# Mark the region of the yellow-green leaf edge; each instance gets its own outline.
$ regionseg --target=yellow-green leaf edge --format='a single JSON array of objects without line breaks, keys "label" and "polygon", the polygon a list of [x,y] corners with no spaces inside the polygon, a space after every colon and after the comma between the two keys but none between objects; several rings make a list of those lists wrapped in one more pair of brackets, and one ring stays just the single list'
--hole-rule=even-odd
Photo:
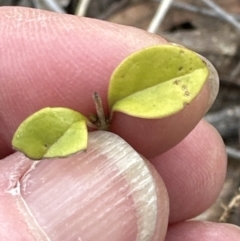
[{"label": "yellow-green leaf edge", "polygon": [[36,112],[21,123],[14,135],[12,142],[14,149],[21,151],[28,157],[34,160],[38,160],[46,158],[61,157],[65,157],[87,148],[88,137],[87,126],[86,124],[87,118],[78,112],[67,108],[58,107],[54,108],[47,107]]},{"label": "yellow-green leaf edge", "polygon": [[111,77],[108,94],[109,105],[113,112],[116,111],[128,114],[129,115],[148,119],[161,118],[171,115],[181,110],[195,98],[201,90],[209,74],[206,64],[196,53],[183,47],[176,45],[158,45],[143,49],[134,53],[125,59],[115,70]]}]

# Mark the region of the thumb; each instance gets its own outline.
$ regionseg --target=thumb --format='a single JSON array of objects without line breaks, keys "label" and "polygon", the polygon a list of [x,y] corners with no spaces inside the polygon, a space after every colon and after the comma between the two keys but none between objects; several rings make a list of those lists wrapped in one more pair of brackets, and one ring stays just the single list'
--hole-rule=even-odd
[{"label": "thumb", "polygon": [[21,240],[28,241],[33,240],[70,241],[74,240],[89,241],[95,240],[104,241],[130,241],[134,240],[145,241],[164,240],[168,221],[168,199],[165,187],[161,179],[150,164],[132,149],[126,142],[116,135],[108,132],[99,131],[90,133],[88,150],[65,159],[45,160],[38,162],[33,162],[20,154],[16,153],[0,161],[0,223],[6,224],[0,226],[0,240]]}]

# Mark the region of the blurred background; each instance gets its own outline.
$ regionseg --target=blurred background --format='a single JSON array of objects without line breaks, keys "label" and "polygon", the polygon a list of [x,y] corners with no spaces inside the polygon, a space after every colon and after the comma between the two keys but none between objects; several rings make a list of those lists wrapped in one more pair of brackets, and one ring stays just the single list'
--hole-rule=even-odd
[{"label": "blurred background", "polygon": [[137,27],[162,36],[168,40],[185,46],[199,53],[209,59],[214,65],[218,71],[221,83],[220,92],[215,103],[205,118],[209,122],[217,128],[225,142],[228,155],[228,171],[224,187],[218,199],[214,205],[195,219],[232,223],[240,226],[240,144],[239,140],[240,126],[240,0],[232,0],[158,0],[0,0],[0,6],[22,6],[42,9],[50,11],[94,18],[131,26]]}]

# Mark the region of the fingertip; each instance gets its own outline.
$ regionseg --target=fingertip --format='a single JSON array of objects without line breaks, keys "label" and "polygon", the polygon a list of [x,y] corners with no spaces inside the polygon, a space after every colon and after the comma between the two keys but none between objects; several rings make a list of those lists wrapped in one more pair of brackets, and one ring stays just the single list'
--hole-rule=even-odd
[{"label": "fingertip", "polygon": [[167,43],[164,39],[160,37],[135,28],[119,25],[98,20],[34,9],[18,7],[0,7],[0,46],[4,46],[0,50],[1,67],[0,71],[1,79],[0,100],[1,118],[0,133],[0,159],[12,152],[11,145],[11,138],[18,125],[30,115],[44,107],[67,107],[78,111],[87,116],[95,112],[92,95],[96,90],[102,98],[104,108],[108,110],[107,99],[108,84],[111,74],[118,64],[127,56],[133,52],[147,46]]},{"label": "fingertip", "polygon": [[[64,159],[45,160],[38,162],[33,162],[18,153],[13,154],[0,163],[5,168],[4,178],[5,186],[0,189],[1,193],[5,192],[7,187],[6,202],[13,203],[13,212],[18,219],[26,222],[26,235],[31,232],[34,237],[44,234],[48,238],[54,241],[67,239],[76,240],[80,237],[83,240],[120,241],[124,240],[155,241],[163,240],[167,229],[169,208],[167,192],[163,182],[153,167],[149,164],[124,141],[118,136],[108,132],[90,132],[88,151],[80,153]],[[17,223],[7,223],[12,228],[19,228]],[[17,161],[23,163],[18,171]],[[0,198],[0,208],[2,203]]]},{"label": "fingertip", "polygon": [[187,222],[177,224],[169,226],[168,232],[165,241],[190,241],[194,240],[209,241],[238,241],[240,236],[240,228],[235,225],[226,224],[222,223],[202,222],[191,221],[187,221]]},{"label": "fingertip", "polygon": [[133,146],[137,151],[148,158],[152,158],[165,152],[170,149],[176,145],[190,133],[201,119],[209,106],[209,98],[210,94],[209,89],[207,85],[205,85],[197,97],[190,104],[185,106],[184,109],[177,113],[170,116],[158,119],[146,119],[130,116],[126,114],[118,112],[114,113],[113,119],[110,130],[120,136]]},{"label": "fingertip", "polygon": [[227,158],[224,144],[221,137],[214,127],[202,120],[184,140],[176,146],[167,152],[153,159],[152,162],[155,167],[163,179],[169,193],[171,210],[170,213],[170,221],[171,223],[180,221],[195,217],[204,211],[213,204],[221,190],[225,179],[227,164]]}]

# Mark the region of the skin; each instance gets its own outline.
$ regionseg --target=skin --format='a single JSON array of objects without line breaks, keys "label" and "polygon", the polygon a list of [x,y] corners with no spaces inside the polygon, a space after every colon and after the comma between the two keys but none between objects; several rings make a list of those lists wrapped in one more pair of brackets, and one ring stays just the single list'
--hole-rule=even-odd
[{"label": "skin", "polygon": [[[0,159],[0,223],[4,223],[0,228],[0,240],[37,240],[30,230],[26,229],[25,222],[29,218],[17,212],[15,196],[6,194],[7,186],[13,180],[19,180],[33,163],[11,149],[11,140],[14,132],[19,124],[29,115],[43,107],[50,106],[60,106],[67,107],[77,110],[86,115],[95,111],[91,96],[96,87],[106,109],[107,91],[108,82],[112,72],[122,59],[137,50],[147,46],[167,43],[164,39],[137,29],[94,20],[29,9],[4,7],[0,9],[0,80],[1,84],[0,93]],[[216,199],[222,187],[226,171],[226,156],[222,139],[213,127],[199,118],[199,123],[180,143],[170,150],[151,159],[153,165],[152,170],[158,190],[166,209],[170,206],[170,213],[168,218],[168,210],[158,213],[158,222],[167,223],[169,217],[169,227],[165,238],[160,235],[153,240],[180,241],[200,240],[209,241],[237,241],[240,237],[240,229],[232,225],[191,221],[187,221],[207,209]],[[61,192],[55,193],[51,186],[46,189],[41,187],[42,170],[51,181],[58,176],[61,166],[56,168],[50,168],[51,160],[44,169],[38,168],[32,177],[32,183],[40,182],[31,192],[36,192],[38,197],[30,196],[24,192],[23,197],[29,206],[33,208],[41,221],[51,232],[63,232],[64,240],[68,240],[70,233],[74,232],[78,233],[79,227],[73,225],[71,228],[50,216],[47,211],[41,211],[42,203],[37,201],[43,194],[46,201],[57,197],[60,203],[67,198],[71,197],[69,205],[73,206],[81,204],[81,191],[76,191],[69,193],[61,186]],[[125,236],[121,239],[121,227],[125,220],[134,229],[134,221],[131,217],[131,212],[126,212],[123,220],[119,219],[114,223],[112,219],[106,216],[106,230],[98,225],[92,229],[93,235],[91,240],[98,240],[102,236],[108,234],[104,240],[133,240],[134,235],[126,231]],[[96,196],[91,205],[87,207],[90,214],[98,204],[98,189],[91,190],[91,175],[87,175],[97,168],[90,165],[85,170],[85,179],[80,176],[79,183],[89,186],[89,192],[93,192]],[[127,121],[125,116],[118,115],[116,119],[115,126],[122,135],[134,126],[134,121]],[[110,203],[88,218],[85,224],[90,226],[97,215],[107,215]],[[105,200],[114,196],[119,201],[125,193],[120,193],[113,187],[105,191]],[[107,168],[98,183],[99,187],[104,186],[107,181],[107,177],[114,175],[115,169]],[[185,128],[193,123],[190,116],[194,116],[194,109],[189,108],[185,125],[178,128]],[[122,204],[125,210],[133,204],[128,200]],[[202,103],[202,95],[195,104],[200,110]],[[69,167],[69,172],[74,176],[75,170]],[[143,129],[147,132],[148,126],[143,123]],[[171,142],[172,133],[165,142]],[[121,117],[125,121],[125,125],[121,126]],[[167,199],[165,185],[169,196]],[[79,198],[77,204],[75,197]],[[71,160],[77,157],[73,156]]]}]

